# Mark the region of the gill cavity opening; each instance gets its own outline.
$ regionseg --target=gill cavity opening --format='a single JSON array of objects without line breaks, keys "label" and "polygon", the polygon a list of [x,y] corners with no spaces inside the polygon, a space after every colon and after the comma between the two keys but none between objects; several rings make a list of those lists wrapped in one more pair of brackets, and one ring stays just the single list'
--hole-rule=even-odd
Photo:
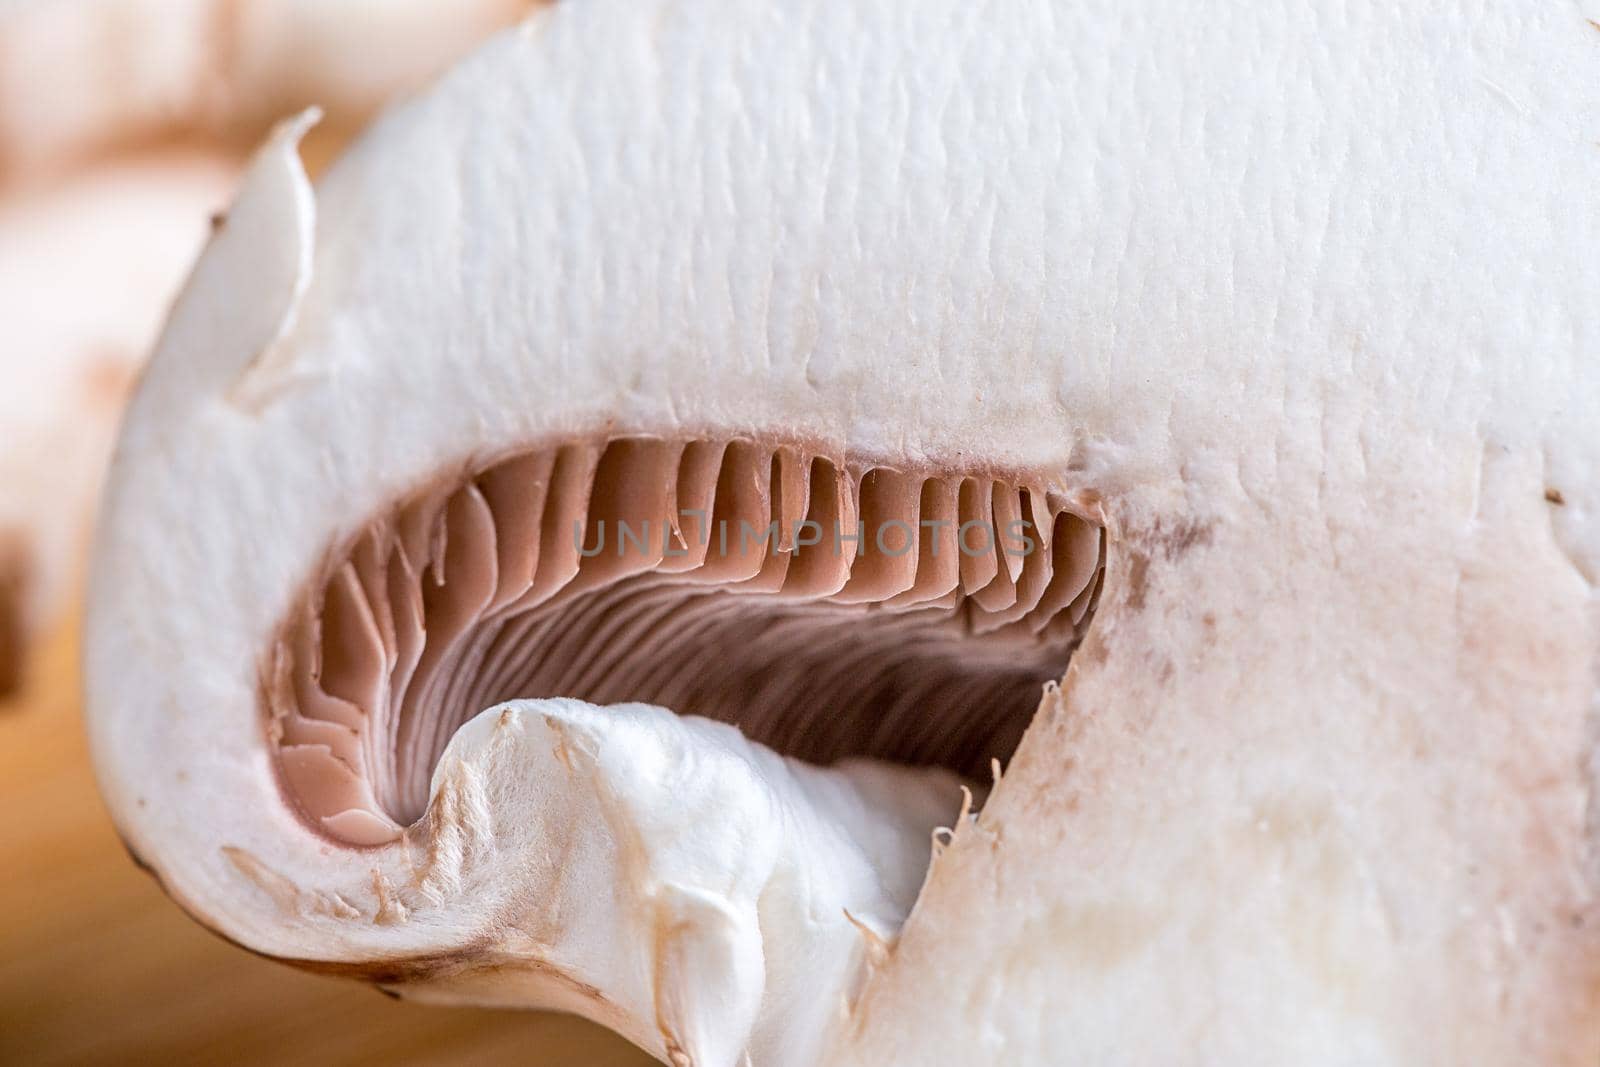
[{"label": "gill cavity opening", "polygon": [[749,737],[788,755],[824,765],[850,756],[943,767],[975,777],[1016,748],[1046,682],[1059,678],[1088,623],[1104,571],[1104,531],[1039,484],[961,471],[902,469],[753,441],[618,437],[531,449],[419,494],[376,519],[332,561],[282,630],[266,679],[271,735],[286,788],[307,818],[330,836],[358,845],[389,842],[426,810],[431,771],[456,728],[482,709],[515,697],[571,696],[601,705],[637,700],[733,723]]}]

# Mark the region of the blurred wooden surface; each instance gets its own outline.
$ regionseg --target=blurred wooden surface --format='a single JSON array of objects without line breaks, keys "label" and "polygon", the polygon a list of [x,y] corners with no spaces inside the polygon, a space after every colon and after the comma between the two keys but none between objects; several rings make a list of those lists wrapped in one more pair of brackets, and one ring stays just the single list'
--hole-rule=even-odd
[{"label": "blurred wooden surface", "polygon": [[310,975],[264,960],[225,943],[191,922],[125,854],[101,806],[89,768],[80,715],[74,626],[37,651],[26,690],[0,710],[0,1064],[491,1064],[500,1063],[634,1067],[654,1062],[597,1027],[562,1016],[434,1008],[394,1001],[355,983]]}]

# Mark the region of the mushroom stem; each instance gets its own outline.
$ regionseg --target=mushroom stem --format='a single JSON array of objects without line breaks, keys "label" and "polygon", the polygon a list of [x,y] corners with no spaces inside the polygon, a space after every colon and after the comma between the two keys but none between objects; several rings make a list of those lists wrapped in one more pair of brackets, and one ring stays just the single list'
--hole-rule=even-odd
[{"label": "mushroom stem", "polygon": [[422,890],[439,895],[515,892],[493,903],[505,941],[490,954],[541,957],[562,977],[533,998],[600,1019],[670,1063],[733,1067],[747,1048],[763,1064],[809,1063],[848,1009],[865,964],[893,937],[912,906],[928,867],[932,831],[958,817],[963,783],[950,772],[855,759],[824,769],[776,754],[726,724],[643,704],[595,705],[570,699],[508,701],[478,715],[457,732],[433,776],[430,811],[423,823],[430,861]]}]

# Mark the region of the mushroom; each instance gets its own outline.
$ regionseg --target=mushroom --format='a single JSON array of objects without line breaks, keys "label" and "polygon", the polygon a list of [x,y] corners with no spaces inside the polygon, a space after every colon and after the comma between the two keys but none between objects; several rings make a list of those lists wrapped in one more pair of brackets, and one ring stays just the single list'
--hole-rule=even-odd
[{"label": "mushroom", "polygon": [[338,126],[355,125],[388,100],[408,92],[496,30],[509,25],[539,0],[456,0],[446,18],[427,0],[388,0],[380,4],[349,0],[33,0],[0,9],[0,175],[16,176],[60,169],[104,152],[178,139],[239,146],[239,137],[253,138],[286,110],[314,104],[324,107]]},{"label": "mushroom", "polygon": [[0,323],[4,323],[4,348],[0,350],[0,633],[0,698],[21,683],[32,637],[61,619],[81,579],[89,522],[124,404],[143,355],[160,331],[162,315],[205,239],[208,212],[226,203],[239,163],[209,151],[170,152],[107,162],[50,183],[0,191]]},{"label": "mushroom", "polygon": [[1439,15],[1401,5],[1217,6],[1182,19],[1145,1],[1071,10],[1041,0],[983,9],[944,0],[713,4],[595,0],[545,10],[385,117],[312,188],[295,151],[313,116],[286,122],[260,151],[177,307],[124,425],[97,545],[86,637],[89,735],[100,781],[128,847],[195,918],[253,951],[425,1000],[564,1009],[600,1021],[677,1067],[838,1063],[1593,1064],[1600,1049],[1600,722],[1595,709],[1600,425],[1600,153],[1600,34],[1573,9],[1516,0]]}]

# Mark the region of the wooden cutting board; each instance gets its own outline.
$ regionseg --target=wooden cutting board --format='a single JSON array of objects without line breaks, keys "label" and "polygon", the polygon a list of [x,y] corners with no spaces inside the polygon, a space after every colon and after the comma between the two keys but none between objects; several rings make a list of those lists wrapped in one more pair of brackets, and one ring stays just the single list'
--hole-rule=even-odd
[{"label": "wooden cutting board", "polygon": [[81,725],[75,624],[46,642],[35,656],[24,691],[0,708],[0,1064],[294,1064],[517,1064],[635,1067],[654,1062],[610,1034],[576,1019],[556,1015],[433,1008],[393,1001],[362,985],[302,973],[259,958],[220,940],[189,920],[126,856],[95,791]]}]

